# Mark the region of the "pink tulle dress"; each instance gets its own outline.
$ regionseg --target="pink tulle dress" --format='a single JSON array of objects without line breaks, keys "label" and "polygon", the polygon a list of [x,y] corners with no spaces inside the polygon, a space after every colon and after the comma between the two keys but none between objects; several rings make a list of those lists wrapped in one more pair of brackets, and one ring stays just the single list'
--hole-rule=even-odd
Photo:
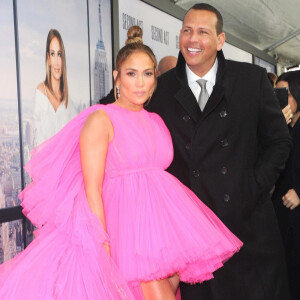
[{"label": "pink tulle dress", "polygon": [[[209,208],[204,205],[191,191],[165,170],[171,163],[173,156],[173,148],[170,134],[162,120],[158,115],[143,110],[136,112],[111,104],[92,106],[81,113],[64,127],[60,132],[35,149],[31,161],[25,166],[33,181],[20,195],[24,213],[38,228],[35,240],[18,256],[0,267],[0,299],[144,299],[140,286],[140,282],[164,278],[177,272],[182,281],[193,283],[211,279],[214,271],[223,266],[224,262],[240,249],[242,242],[228,230]],[[112,122],[114,130],[113,140],[109,144],[103,188],[103,199],[108,236],[106,235],[98,218],[91,213],[86,200],[80,162],[79,139],[81,129],[87,117],[94,111],[99,109],[105,110]],[[111,259],[104,250],[103,243],[111,244]]]},{"label": "pink tulle dress", "polygon": [[163,278],[178,272],[182,281],[193,283],[200,282],[213,278],[213,272],[222,266],[242,245],[241,241],[229,231],[213,212],[198,199],[195,194],[169,173],[165,171],[173,159],[173,147],[170,133],[161,118],[156,114],[143,110],[136,112],[111,104],[104,108],[111,120],[114,128],[114,137],[109,145],[103,187],[103,197],[107,228],[111,241],[111,252],[114,260],[127,281],[136,299],[144,299],[141,293],[140,282]]}]

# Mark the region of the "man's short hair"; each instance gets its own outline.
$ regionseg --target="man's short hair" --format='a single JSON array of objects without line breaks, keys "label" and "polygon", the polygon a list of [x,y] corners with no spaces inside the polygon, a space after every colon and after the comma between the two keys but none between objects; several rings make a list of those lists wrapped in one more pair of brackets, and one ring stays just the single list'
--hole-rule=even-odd
[{"label": "man's short hair", "polygon": [[217,35],[218,35],[223,32],[223,18],[220,12],[214,7],[206,3],[198,3],[194,5],[187,11],[186,15],[190,10],[204,10],[212,12],[216,15],[217,19],[216,29]]}]

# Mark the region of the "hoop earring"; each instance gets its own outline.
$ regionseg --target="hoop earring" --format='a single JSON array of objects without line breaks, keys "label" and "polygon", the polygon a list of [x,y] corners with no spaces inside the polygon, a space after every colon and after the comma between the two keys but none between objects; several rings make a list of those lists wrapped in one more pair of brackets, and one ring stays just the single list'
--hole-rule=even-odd
[{"label": "hoop earring", "polygon": [[120,98],[120,87],[118,86],[116,86],[116,95],[117,99]]}]

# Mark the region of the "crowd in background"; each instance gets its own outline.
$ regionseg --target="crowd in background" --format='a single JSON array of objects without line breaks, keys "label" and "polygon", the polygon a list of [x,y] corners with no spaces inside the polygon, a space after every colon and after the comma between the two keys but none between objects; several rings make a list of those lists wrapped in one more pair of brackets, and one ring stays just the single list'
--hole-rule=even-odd
[{"label": "crowd in background", "polygon": [[290,282],[293,296],[298,299],[300,292],[300,287],[299,285],[300,279],[300,200],[300,124],[299,120],[300,114],[300,71],[292,71],[284,73],[277,77],[276,74],[270,73],[268,75],[272,85],[274,86],[275,90],[281,90],[283,97],[277,92],[278,98],[282,97],[281,102],[287,105],[282,104],[282,111],[285,117],[288,128],[293,141],[293,147],[285,168],[276,184],[272,197],[273,202],[278,219],[279,226],[284,244]]}]

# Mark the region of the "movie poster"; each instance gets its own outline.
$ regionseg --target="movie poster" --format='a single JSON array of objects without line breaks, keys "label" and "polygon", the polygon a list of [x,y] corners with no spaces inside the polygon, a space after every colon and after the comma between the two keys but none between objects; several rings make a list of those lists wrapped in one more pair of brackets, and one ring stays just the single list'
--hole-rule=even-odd
[{"label": "movie poster", "polygon": [[[85,108],[97,102],[99,98],[107,94],[112,86],[111,0],[20,0],[16,1],[4,0],[0,2],[0,28],[1,32],[0,53],[0,200],[0,210],[19,205],[18,193],[22,190],[21,171],[21,156],[25,165],[29,160],[32,149],[56,133],[69,121]],[[24,245],[22,235],[23,228],[22,221],[17,220],[12,222],[0,223],[0,263],[9,259],[21,251]],[[31,181],[25,171],[24,186]],[[16,63],[16,53],[19,53],[19,64]],[[17,85],[17,75],[20,79],[21,84]],[[20,147],[20,136],[22,136],[22,147]],[[15,32],[13,24],[18,24]],[[49,42],[47,48],[47,40],[49,36]],[[21,135],[18,128],[22,128]]]},{"label": "movie poster", "polygon": [[92,104],[98,103],[100,99],[107,95],[113,86],[112,71],[113,60],[112,53],[112,39],[111,4],[111,0],[89,0],[89,12],[90,34],[90,48],[91,68],[90,66],[91,74],[91,90]]}]

